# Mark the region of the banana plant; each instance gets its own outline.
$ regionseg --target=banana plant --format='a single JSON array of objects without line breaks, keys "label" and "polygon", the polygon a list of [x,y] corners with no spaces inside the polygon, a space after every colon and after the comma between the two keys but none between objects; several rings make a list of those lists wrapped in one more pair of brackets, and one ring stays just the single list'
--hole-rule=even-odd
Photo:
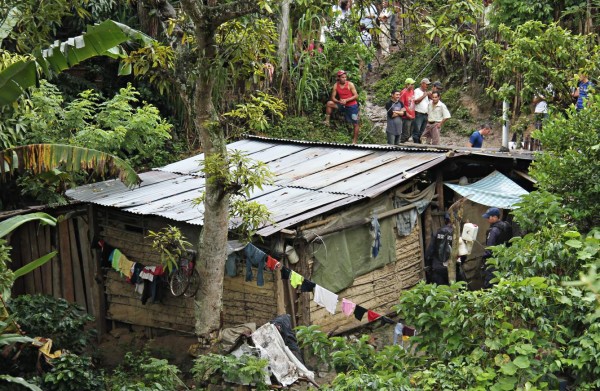
[{"label": "banana plant", "polygon": [[131,187],[138,185],[141,180],[133,168],[125,161],[113,155],[96,150],[68,145],[52,144],[31,144],[0,151],[0,182],[16,171],[28,171],[35,175],[46,172],[60,166],[64,171],[77,172],[83,170],[92,170],[97,174],[103,176],[117,176],[126,186]]},{"label": "banana plant", "polygon": [[[32,53],[35,59],[19,61],[0,71],[0,106],[11,104],[28,88],[36,85],[38,78],[38,68],[48,78],[52,78],[56,74],[85,60],[99,55],[123,59],[127,57],[126,51],[119,45],[129,41],[134,41],[144,46],[151,45],[154,39],[128,26],[111,20],[108,20],[93,26],[88,26],[86,33],[69,39],[63,42],[57,41],[44,50],[37,50]],[[126,75],[131,73],[131,63],[121,62],[119,69],[119,75]]]}]

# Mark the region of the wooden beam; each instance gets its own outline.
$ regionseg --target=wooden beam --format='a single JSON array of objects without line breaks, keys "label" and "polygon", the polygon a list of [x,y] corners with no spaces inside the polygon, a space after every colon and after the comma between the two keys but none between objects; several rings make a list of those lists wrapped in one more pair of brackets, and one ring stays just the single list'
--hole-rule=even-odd
[{"label": "wooden beam", "polygon": [[[106,313],[106,298],[104,292],[104,279],[100,263],[99,255],[99,251],[92,251],[91,254],[90,280],[90,291],[92,299],[94,315],[96,319],[96,327],[98,339],[99,339],[107,332]],[[90,244],[95,237],[98,231],[97,221],[95,217],[95,211],[93,206],[89,205],[87,210],[88,232],[88,240]]]},{"label": "wooden beam", "polygon": [[75,301],[73,282],[73,276],[72,263],[70,251],[69,234],[69,220],[65,221],[58,222],[59,240],[59,247],[62,273],[61,278],[63,289],[63,295],[66,300],[72,303]]},{"label": "wooden beam", "polygon": [[86,309],[85,288],[81,263],[78,247],[82,244],[77,238],[75,230],[75,218],[68,219],[70,251],[73,271],[74,293],[76,303]]},{"label": "wooden beam", "polygon": [[444,199],[444,188],[443,177],[443,173],[441,169],[436,170],[436,191],[438,204],[440,207],[440,209],[445,209],[444,204],[445,206]]}]

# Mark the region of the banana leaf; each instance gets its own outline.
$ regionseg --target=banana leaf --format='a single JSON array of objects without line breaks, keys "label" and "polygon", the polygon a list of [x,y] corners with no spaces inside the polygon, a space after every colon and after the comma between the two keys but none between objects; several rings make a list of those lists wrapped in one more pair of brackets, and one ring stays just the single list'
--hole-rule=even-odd
[{"label": "banana leaf", "polygon": [[14,7],[9,10],[4,18],[0,20],[0,46],[1,48],[2,41],[10,34],[14,27],[19,21],[22,13],[17,7]]},{"label": "banana leaf", "polygon": [[[57,41],[45,49],[33,51],[36,61],[20,62],[18,67],[10,66],[0,72],[0,106],[10,104],[16,100],[26,89],[35,85],[37,81],[36,64],[49,79],[56,74],[94,56],[109,56],[113,58],[122,58],[127,55],[123,48],[118,45],[130,41],[135,41],[142,45],[149,45],[154,39],[125,25],[111,20],[107,20],[97,25],[88,26],[86,34],[71,38],[63,42]],[[127,74],[128,67],[121,67],[120,74]]]},{"label": "banana leaf", "polygon": [[45,224],[55,226],[56,224],[56,218],[42,212],[36,212],[34,213],[30,213],[25,215],[15,216],[8,219],[0,222],[0,238],[7,236],[11,232],[20,226],[31,221],[38,220]]},{"label": "banana leaf", "polygon": [[20,377],[16,377],[8,375],[0,375],[0,380],[7,382],[18,384],[32,391],[43,391],[42,389],[35,385],[28,382],[24,379]]},{"label": "banana leaf", "polygon": [[56,250],[33,261],[18,269],[14,273],[14,278],[16,279],[26,274],[43,265],[49,261],[58,254]]},{"label": "banana leaf", "polygon": [[93,170],[97,175],[113,177],[117,176],[127,187],[133,187],[139,184],[141,180],[133,168],[125,161],[113,155],[93,149],[57,144],[33,144],[0,151],[0,163],[0,180],[15,170],[22,171],[26,170],[35,175],[51,170],[60,166],[63,171],[77,172],[83,170]]}]

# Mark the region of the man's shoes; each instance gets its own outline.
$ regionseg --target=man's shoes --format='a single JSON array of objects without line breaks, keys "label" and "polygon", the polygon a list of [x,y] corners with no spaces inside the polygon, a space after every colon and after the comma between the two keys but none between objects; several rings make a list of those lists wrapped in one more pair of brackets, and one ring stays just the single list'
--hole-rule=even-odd
[{"label": "man's shoes", "polygon": [[330,122],[328,120],[324,120],[323,123],[325,126],[330,127]]}]

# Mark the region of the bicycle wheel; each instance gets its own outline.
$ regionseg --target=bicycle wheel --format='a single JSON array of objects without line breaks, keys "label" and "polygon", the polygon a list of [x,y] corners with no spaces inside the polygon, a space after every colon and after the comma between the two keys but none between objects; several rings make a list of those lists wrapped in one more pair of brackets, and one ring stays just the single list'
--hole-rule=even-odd
[{"label": "bicycle wheel", "polygon": [[184,293],[184,296],[189,297],[194,297],[199,288],[200,282],[200,276],[197,270],[194,269],[191,275],[189,275],[189,284],[187,288]]},{"label": "bicycle wheel", "polygon": [[169,278],[169,286],[172,294],[177,297],[183,295],[188,287],[189,283],[189,278],[183,270],[179,268],[172,273]]}]

